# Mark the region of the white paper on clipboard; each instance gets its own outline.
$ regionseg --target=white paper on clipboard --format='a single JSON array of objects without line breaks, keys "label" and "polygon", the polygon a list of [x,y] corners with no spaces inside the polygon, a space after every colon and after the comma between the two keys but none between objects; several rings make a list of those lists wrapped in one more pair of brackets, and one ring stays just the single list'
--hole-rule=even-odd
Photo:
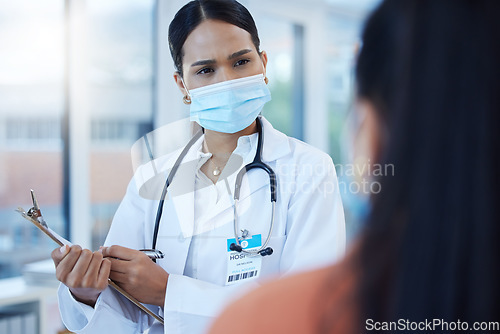
[{"label": "white paper on clipboard", "polygon": [[46,228],[42,226],[41,228],[46,229],[48,233],[52,234],[52,235],[64,245],[72,246],[73,244],[69,241],[61,236],[56,232],[54,231],[49,227]]}]

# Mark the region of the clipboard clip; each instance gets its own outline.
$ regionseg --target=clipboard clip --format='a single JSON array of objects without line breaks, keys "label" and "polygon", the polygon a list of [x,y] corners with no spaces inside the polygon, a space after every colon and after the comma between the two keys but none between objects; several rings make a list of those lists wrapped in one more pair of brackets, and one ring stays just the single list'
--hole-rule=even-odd
[{"label": "clipboard clip", "polygon": [[39,222],[43,227],[48,228],[48,226],[43,217],[37,200],[33,189],[31,189],[31,195],[32,199],[33,207],[29,209],[26,215]]},{"label": "clipboard clip", "polygon": [[60,246],[67,245],[71,245],[71,243],[49,228],[46,222],[43,217],[35,195],[33,190],[31,188],[31,195],[33,203],[33,207],[32,207],[26,212],[23,208],[19,207],[16,211],[22,215],[22,217],[26,219],[32,223],[55,242]]}]

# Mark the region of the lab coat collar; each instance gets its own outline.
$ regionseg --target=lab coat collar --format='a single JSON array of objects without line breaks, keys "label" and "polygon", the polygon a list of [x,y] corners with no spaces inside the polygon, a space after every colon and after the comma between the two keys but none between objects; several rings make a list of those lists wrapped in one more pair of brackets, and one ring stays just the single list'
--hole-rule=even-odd
[{"label": "lab coat collar", "polygon": [[[264,139],[263,143],[262,160],[265,162],[271,162],[283,157],[289,154],[291,154],[291,150],[288,138],[286,135],[274,129],[270,122],[265,118],[261,117],[263,128],[263,133]],[[257,143],[255,141],[255,146]]]}]

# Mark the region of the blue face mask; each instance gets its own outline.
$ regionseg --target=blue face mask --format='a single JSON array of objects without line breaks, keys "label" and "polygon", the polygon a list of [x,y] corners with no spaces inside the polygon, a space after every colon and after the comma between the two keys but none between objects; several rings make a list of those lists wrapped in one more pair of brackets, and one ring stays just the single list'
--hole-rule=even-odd
[{"label": "blue face mask", "polygon": [[342,201],[345,210],[346,216],[351,226],[351,231],[358,232],[359,228],[364,225],[370,214],[372,209],[370,188],[369,184],[373,181],[370,177],[357,174],[359,169],[364,170],[363,164],[359,165],[359,159],[354,158],[355,152],[354,145],[356,138],[362,119],[358,119],[359,115],[352,111],[343,127],[340,139],[342,159],[344,163],[340,173],[338,173],[339,187],[341,191]]},{"label": "blue face mask", "polygon": [[191,121],[195,121],[201,126],[206,129],[224,133],[235,133],[244,129],[252,124],[260,113],[265,103],[271,100],[271,94],[265,82],[262,74],[258,74],[253,76],[232,80],[222,82],[194,89],[188,92],[191,98],[190,113],[190,117]]},{"label": "blue face mask", "polygon": [[339,182],[342,186],[339,188],[341,189],[342,203],[347,213],[356,223],[363,224],[369,216],[371,210],[371,206],[370,195],[358,190],[362,187],[360,184],[353,176],[344,175],[339,177]]}]

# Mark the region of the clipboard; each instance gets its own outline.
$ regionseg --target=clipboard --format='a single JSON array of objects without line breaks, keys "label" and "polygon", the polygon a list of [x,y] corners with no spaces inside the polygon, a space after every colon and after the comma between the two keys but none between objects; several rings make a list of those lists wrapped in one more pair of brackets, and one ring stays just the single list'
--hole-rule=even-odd
[{"label": "clipboard", "polygon": [[[41,214],[41,211],[39,207],[33,190],[31,190],[31,194],[33,202],[33,207],[26,212],[23,208],[19,207],[16,211],[21,214],[21,216],[30,222],[34,225],[61,247],[65,245],[71,246],[73,244],[64,238],[48,227]],[[108,277],[108,285],[110,286],[126,298],[144,312],[157,320],[162,324],[164,324],[164,319],[150,310],[135,298],[120,287],[113,281]]]}]

